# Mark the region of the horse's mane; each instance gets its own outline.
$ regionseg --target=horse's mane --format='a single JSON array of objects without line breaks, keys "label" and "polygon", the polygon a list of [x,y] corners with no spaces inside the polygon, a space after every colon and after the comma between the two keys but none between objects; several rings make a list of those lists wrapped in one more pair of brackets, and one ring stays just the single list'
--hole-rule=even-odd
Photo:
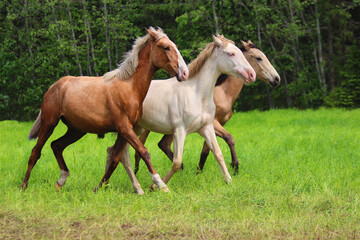
[{"label": "horse's mane", "polygon": [[[145,46],[151,38],[150,34],[148,34],[142,37],[138,37],[135,41],[132,47],[132,50],[128,51],[124,56],[124,60],[119,64],[118,68],[115,69],[104,74],[104,81],[109,81],[113,79],[113,78],[124,79],[128,79],[134,74],[138,64],[138,57],[139,53]],[[156,32],[157,36],[157,40],[161,39],[163,37],[167,37],[167,35],[163,32],[161,28],[158,28],[157,30],[152,27],[151,26],[148,30],[152,32]]]},{"label": "horse's mane", "polygon": [[[201,51],[197,58],[196,58],[188,65],[189,73],[189,78],[195,75],[199,72],[206,61],[213,52],[217,45],[215,42],[210,42],[212,43],[207,44],[205,48]],[[220,38],[223,41],[224,45],[225,48],[227,44],[230,43],[234,44],[234,42],[226,38],[222,35],[216,37]]]}]

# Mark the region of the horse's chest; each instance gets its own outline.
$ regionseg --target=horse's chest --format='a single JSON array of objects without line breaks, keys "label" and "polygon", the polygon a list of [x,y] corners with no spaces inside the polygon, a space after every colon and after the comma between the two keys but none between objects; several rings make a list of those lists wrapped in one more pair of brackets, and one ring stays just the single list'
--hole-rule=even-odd
[{"label": "horse's chest", "polygon": [[213,115],[212,115],[208,113],[202,113],[204,114],[200,114],[195,118],[190,122],[192,123],[188,123],[188,133],[196,132],[197,131],[203,127],[205,125],[212,123],[213,119]]}]

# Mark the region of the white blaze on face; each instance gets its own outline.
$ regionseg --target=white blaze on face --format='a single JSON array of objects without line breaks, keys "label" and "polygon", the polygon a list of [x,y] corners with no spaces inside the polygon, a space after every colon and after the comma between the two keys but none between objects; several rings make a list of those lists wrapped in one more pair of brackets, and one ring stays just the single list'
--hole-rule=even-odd
[{"label": "white blaze on face", "polygon": [[172,44],[177,53],[178,57],[178,62],[179,78],[182,80],[186,80],[188,78],[189,72],[188,68],[179,51],[175,44],[172,41]]}]

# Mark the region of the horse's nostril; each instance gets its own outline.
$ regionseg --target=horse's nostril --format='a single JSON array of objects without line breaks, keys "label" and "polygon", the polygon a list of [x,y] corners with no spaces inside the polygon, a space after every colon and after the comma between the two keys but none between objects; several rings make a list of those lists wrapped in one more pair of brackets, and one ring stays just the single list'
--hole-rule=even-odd
[{"label": "horse's nostril", "polygon": [[277,82],[277,85],[280,81],[279,77],[276,76],[274,80],[276,84]]}]

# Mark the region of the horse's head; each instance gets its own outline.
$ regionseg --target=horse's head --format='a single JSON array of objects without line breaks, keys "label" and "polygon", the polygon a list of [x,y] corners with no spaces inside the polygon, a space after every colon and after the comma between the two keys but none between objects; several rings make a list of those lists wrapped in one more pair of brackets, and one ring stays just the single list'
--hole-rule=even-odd
[{"label": "horse's head", "polygon": [[243,47],[241,48],[247,60],[256,72],[258,78],[265,82],[265,83],[269,84],[273,87],[274,87],[280,84],[280,77],[279,75],[268,59],[263,52],[261,52],[249,39],[248,42],[241,41]]},{"label": "horse's head", "polygon": [[157,30],[150,28],[146,29],[151,37],[153,42],[151,57],[154,64],[157,67],[165,70],[171,74],[176,76],[179,81],[186,80],[189,75],[189,71],[187,66],[185,62],[176,45],[164,34],[160,28]]},{"label": "horse's head", "polygon": [[239,78],[245,80],[246,83],[254,82],[256,78],[256,74],[254,70],[244,56],[244,54],[235,46],[233,42],[229,40],[222,36],[217,37],[213,35],[213,39],[218,47],[218,53],[217,57],[218,61],[218,67],[221,73],[231,75]]}]

